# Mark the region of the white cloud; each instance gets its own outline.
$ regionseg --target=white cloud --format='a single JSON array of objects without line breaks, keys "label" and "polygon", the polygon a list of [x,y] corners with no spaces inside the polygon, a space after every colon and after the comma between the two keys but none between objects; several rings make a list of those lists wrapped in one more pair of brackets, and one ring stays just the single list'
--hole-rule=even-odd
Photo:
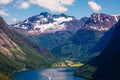
[{"label": "white cloud", "polygon": [[0,4],[8,4],[9,3],[13,1],[11,0],[0,0]]},{"label": "white cloud", "polygon": [[9,14],[2,10],[0,10],[0,15],[7,16],[8,18]]},{"label": "white cloud", "polygon": [[13,21],[11,22],[17,22],[17,19],[15,18],[10,19]]},{"label": "white cloud", "polygon": [[75,0],[59,0],[60,3],[67,5],[72,5],[74,1]]},{"label": "white cloud", "polygon": [[24,1],[25,2],[20,3],[20,4],[19,8],[24,9],[26,9],[30,6],[29,3]]},{"label": "white cloud", "polygon": [[15,1],[15,4],[13,5],[15,8],[22,9],[28,9],[30,5],[28,1],[24,0],[19,0]]},{"label": "white cloud", "polygon": [[93,11],[97,11],[97,12],[101,10],[102,9],[100,5],[93,1],[89,1],[88,4]]},{"label": "white cloud", "polygon": [[64,12],[68,10],[66,6],[72,5],[74,1],[75,0],[29,0],[31,4],[36,4],[40,6],[48,9],[52,11],[53,12]]}]

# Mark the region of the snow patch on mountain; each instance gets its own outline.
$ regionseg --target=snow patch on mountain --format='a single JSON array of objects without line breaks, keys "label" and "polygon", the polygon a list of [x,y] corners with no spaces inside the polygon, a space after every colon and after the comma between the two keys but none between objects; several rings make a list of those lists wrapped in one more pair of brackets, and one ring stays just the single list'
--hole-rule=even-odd
[{"label": "snow patch on mountain", "polygon": [[[66,25],[62,22],[65,22],[73,20],[74,19],[70,17],[66,18],[64,17],[60,17],[58,18],[54,18],[52,24],[51,22],[46,24],[40,24],[41,21],[46,21],[47,22],[48,21],[47,18],[43,18],[39,20],[36,21],[36,23],[34,23],[34,27],[33,30],[27,31],[30,33],[34,33],[35,31],[35,33],[39,32],[40,34],[45,33],[55,33],[57,31],[66,30]],[[26,27],[24,26],[20,28],[26,29]]]},{"label": "snow patch on mountain", "polygon": [[65,15],[66,14],[52,15],[48,13],[45,12],[38,15],[34,16],[33,16],[29,18],[22,22],[14,24],[13,27],[15,27],[19,29],[26,30],[27,32],[32,34],[33,32],[33,34],[36,33],[36,34],[39,33],[37,34],[48,33],[54,33],[58,31],[62,31],[66,30],[67,25],[64,23],[71,21],[75,19],[74,17]]},{"label": "snow patch on mountain", "polygon": [[100,31],[106,31],[110,29],[112,25],[113,26],[120,18],[120,16],[118,15],[111,15],[100,13],[101,14],[95,13],[94,13],[88,18],[89,17],[79,19],[74,17],[75,16],[70,16],[63,14],[56,14],[52,15],[52,14],[45,12],[43,12],[38,15],[37,15],[30,17],[22,22],[17,23],[12,25],[14,27],[15,27],[21,31],[21,30],[27,33],[34,34],[41,34],[54,33],[58,31],[69,31],[74,32],[80,29],[81,28],[87,27],[86,28],[95,30]]},{"label": "snow patch on mountain", "polygon": [[[63,24],[59,24],[59,22],[53,22],[55,23],[42,24],[36,24],[35,23],[34,28],[32,32],[35,31],[35,32],[46,33],[53,33],[57,31],[64,30],[66,29],[66,26]],[[30,32],[31,34],[31,31],[29,31]]]},{"label": "snow patch on mountain", "polygon": [[25,23],[29,23],[27,22],[30,20],[26,19]]},{"label": "snow patch on mountain", "polygon": [[55,18],[54,21],[61,22],[70,21],[74,19],[72,18],[68,17],[70,18],[61,17],[59,18]]},{"label": "snow patch on mountain", "polygon": [[118,16],[120,16],[120,14],[115,14],[117,15],[111,15],[114,16],[115,19],[118,23],[119,18],[118,20]]},{"label": "snow patch on mountain", "polygon": [[118,19],[116,15],[114,15],[116,21],[118,21]]},{"label": "snow patch on mountain", "polygon": [[108,31],[110,29],[108,28],[103,28],[103,26],[100,27],[100,28],[93,26],[88,27],[91,29],[93,29],[99,31]]},{"label": "snow patch on mountain", "polygon": [[98,21],[100,21],[100,14],[98,14]]}]

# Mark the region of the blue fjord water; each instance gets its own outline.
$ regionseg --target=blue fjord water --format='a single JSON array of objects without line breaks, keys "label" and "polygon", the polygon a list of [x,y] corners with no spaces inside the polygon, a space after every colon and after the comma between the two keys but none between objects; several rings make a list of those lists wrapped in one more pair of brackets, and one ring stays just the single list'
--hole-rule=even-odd
[{"label": "blue fjord water", "polygon": [[73,76],[73,74],[75,70],[74,68],[52,68],[54,69],[50,69],[38,70],[31,70],[22,72],[18,72],[13,75],[13,77],[17,80],[85,80],[85,79]]}]

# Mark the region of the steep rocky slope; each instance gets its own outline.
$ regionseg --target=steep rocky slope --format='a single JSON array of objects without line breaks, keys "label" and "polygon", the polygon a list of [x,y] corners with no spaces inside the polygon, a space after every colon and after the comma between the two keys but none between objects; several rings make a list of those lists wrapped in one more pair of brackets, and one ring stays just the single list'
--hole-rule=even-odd
[{"label": "steep rocky slope", "polygon": [[[1,76],[8,75],[8,76],[12,73],[16,71],[18,71],[24,69],[42,68],[48,67],[53,62],[48,58],[49,57],[47,56],[52,57],[51,53],[45,49],[40,46],[38,46],[34,44],[30,41],[29,41],[24,37],[18,33],[12,28],[7,25],[4,20],[0,17],[0,73],[2,73]],[[1,80],[3,78],[1,77],[0,77]]]}]

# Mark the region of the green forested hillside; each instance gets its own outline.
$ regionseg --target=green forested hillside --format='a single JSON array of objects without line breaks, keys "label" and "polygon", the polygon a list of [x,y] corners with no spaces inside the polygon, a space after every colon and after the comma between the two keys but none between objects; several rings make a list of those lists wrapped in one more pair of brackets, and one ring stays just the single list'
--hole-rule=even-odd
[{"label": "green forested hillside", "polygon": [[[1,40],[0,45],[0,72],[2,76],[7,75],[7,76],[11,75],[11,73],[18,71],[20,71],[26,69],[30,69],[41,68],[50,67],[51,63],[52,65],[53,59],[50,59],[51,56],[51,58],[53,57],[49,51],[45,49],[40,46],[38,46],[28,40],[23,36],[18,33],[8,26],[0,16],[0,42]],[[8,80],[10,79],[5,79],[1,77],[0,76],[0,80]]]},{"label": "green forested hillside", "polygon": [[29,40],[30,39],[32,41],[33,41],[37,44],[42,46],[50,50],[64,43],[69,37],[73,35],[73,33],[68,31],[63,31],[59,32],[51,33],[46,34],[36,35],[31,35],[27,36]]},{"label": "green forested hillside", "polygon": [[89,79],[96,80],[120,80],[120,68],[119,70],[120,66],[120,20],[115,26],[112,37],[109,43],[106,48],[102,51],[100,55],[96,57],[92,60],[87,63],[89,64],[87,64],[82,67],[81,67],[77,70],[76,71],[75,75],[84,77]]},{"label": "green forested hillside", "polygon": [[52,51],[56,56],[67,57],[73,58],[77,60],[83,61],[87,61],[90,57],[97,55],[99,53],[91,54],[92,48],[96,45],[97,41],[101,38],[99,37],[102,36],[102,32],[92,30],[84,29],[80,29],[80,30],[76,32],[76,34],[72,37],[64,44],[60,46],[53,49],[52,50]]}]

